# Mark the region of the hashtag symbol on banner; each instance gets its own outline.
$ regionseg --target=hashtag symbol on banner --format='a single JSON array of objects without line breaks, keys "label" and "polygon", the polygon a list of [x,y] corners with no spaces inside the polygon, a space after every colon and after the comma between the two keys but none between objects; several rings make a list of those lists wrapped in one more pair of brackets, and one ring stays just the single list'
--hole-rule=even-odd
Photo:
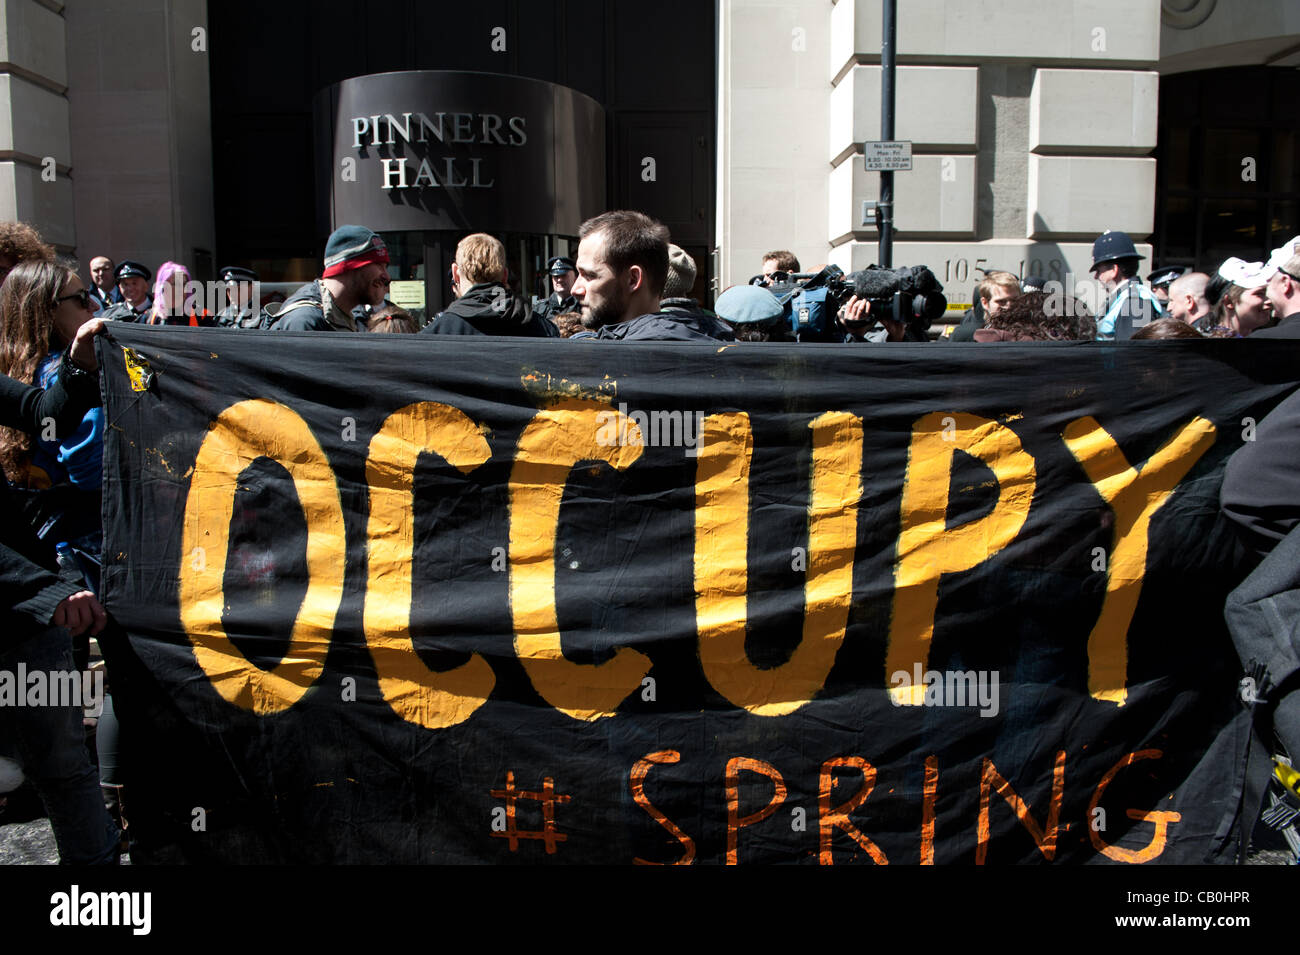
[{"label": "hashtag symbol on banner", "polygon": [[[491,836],[508,839],[509,850],[516,853],[521,839],[542,840],[547,854],[556,854],[558,843],[567,839],[566,835],[557,831],[555,823],[555,807],[557,803],[568,803],[572,795],[556,793],[554,781],[551,777],[544,777],[541,792],[516,789],[514,772],[508,770],[505,789],[494,789],[489,792],[492,797],[506,800],[506,825],[504,831],[494,831]],[[542,803],[543,825],[541,830],[520,830],[517,824],[517,806],[519,800],[532,800]]]}]

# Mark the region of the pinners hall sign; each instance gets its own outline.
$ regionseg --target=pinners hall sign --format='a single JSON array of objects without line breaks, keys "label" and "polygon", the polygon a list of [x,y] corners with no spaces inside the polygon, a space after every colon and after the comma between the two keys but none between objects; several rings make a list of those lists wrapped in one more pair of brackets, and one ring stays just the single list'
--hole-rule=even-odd
[{"label": "pinners hall sign", "polygon": [[359,222],[379,231],[454,230],[467,229],[573,235],[582,220],[600,211],[604,198],[605,115],[599,104],[579,92],[545,82],[502,75],[438,71],[414,71],[353,78],[322,91],[316,102],[317,176],[324,202],[318,225],[323,233],[344,222]]}]

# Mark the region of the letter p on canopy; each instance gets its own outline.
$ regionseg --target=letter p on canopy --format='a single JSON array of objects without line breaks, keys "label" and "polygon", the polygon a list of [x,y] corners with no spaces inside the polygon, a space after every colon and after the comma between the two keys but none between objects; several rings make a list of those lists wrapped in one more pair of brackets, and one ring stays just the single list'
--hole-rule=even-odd
[{"label": "letter p on canopy", "polygon": [[[935,412],[918,419],[913,426],[901,503],[901,530],[897,544],[894,599],[885,673],[912,672],[915,663],[926,669],[937,607],[940,576],[970,570],[1005,548],[1023,528],[1036,487],[1036,465],[1013,430],[993,420],[972,415]],[[995,474],[999,495],[991,512],[950,530],[946,524],[954,453],[959,450],[981,461]],[[926,687],[906,684],[888,689],[893,702],[902,705],[921,705]]]}]

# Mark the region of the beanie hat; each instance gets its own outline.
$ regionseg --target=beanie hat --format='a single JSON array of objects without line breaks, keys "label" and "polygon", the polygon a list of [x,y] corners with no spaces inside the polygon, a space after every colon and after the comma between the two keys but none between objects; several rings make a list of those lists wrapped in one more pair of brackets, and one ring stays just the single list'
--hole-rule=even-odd
[{"label": "beanie hat", "polygon": [[346,225],[338,228],[330,236],[326,244],[323,277],[331,277],[374,263],[386,264],[390,261],[386,247],[381,237],[365,227]]},{"label": "beanie hat", "polygon": [[697,273],[697,269],[693,258],[677,245],[670,243],[668,247],[668,272],[662,295],[662,299],[688,297],[694,286]]}]

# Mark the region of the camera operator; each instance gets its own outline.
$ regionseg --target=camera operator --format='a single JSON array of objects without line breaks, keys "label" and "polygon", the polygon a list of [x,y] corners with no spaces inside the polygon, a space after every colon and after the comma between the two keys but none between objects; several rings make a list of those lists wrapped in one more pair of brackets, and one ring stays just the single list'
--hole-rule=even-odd
[{"label": "camera operator", "polygon": [[[902,323],[886,319],[878,322],[873,318],[869,318],[871,303],[854,295],[837,312],[837,321],[845,333],[843,339],[845,343],[863,342],[876,343],[905,340],[906,326]],[[878,323],[883,328],[874,328]]]},{"label": "camera operator", "polygon": [[790,275],[800,272],[800,263],[796,256],[788,250],[774,250],[763,256],[762,265],[762,279],[758,284],[764,287],[768,287],[788,281]]}]

